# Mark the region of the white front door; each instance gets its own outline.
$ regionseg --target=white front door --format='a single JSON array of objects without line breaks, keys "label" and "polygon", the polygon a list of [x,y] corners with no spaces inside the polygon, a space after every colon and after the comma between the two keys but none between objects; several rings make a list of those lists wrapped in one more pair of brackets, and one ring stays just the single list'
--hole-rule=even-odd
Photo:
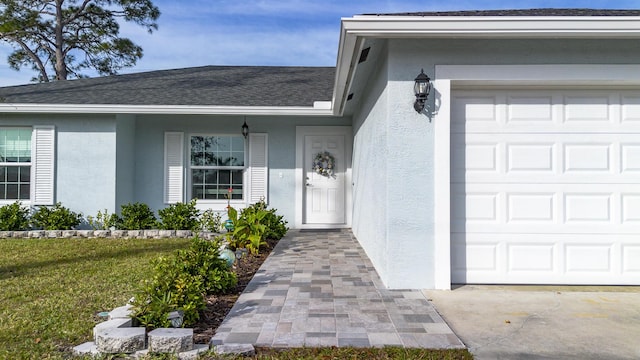
[{"label": "white front door", "polygon": [[[305,140],[305,164],[307,164],[305,179],[305,216],[307,224],[345,224],[345,213],[344,154],[345,142],[344,135],[306,135]],[[315,171],[313,166],[316,162],[320,164],[319,170]],[[325,168],[327,173],[321,174],[317,171],[323,171]]]},{"label": "white front door", "polygon": [[[343,226],[348,225],[348,216],[347,205],[350,165],[351,127],[299,127],[298,132],[298,151],[303,151],[298,156],[301,180],[300,187],[302,204],[301,208],[302,225],[326,227]],[[313,166],[319,163],[319,167]]]}]

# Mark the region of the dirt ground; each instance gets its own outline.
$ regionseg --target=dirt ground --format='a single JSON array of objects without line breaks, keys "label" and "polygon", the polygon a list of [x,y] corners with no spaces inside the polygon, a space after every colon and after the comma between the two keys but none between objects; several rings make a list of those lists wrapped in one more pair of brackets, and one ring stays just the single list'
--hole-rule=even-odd
[{"label": "dirt ground", "polygon": [[199,322],[194,327],[194,342],[203,344],[208,343],[210,339],[214,336],[217,329],[231,309],[238,298],[270,253],[273,248],[277,243],[277,240],[267,240],[268,247],[262,249],[258,255],[254,255],[248,254],[235,262],[233,270],[236,274],[238,279],[238,283],[235,289],[228,294],[220,295],[211,295],[207,297],[207,304],[205,309],[201,312]]}]

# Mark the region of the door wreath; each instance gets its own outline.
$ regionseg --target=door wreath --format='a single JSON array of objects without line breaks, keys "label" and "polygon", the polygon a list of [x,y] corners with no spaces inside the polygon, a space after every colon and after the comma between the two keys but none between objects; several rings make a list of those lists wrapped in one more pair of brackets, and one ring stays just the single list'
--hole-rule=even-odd
[{"label": "door wreath", "polygon": [[334,176],[335,163],[335,159],[333,155],[327,151],[319,152],[314,158],[313,163],[313,170],[318,174],[322,176],[330,177]]}]

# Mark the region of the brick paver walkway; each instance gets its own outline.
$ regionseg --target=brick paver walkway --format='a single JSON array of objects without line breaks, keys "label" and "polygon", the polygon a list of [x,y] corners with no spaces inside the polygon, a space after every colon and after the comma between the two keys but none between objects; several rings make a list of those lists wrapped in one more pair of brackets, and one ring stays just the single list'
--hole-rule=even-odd
[{"label": "brick paver walkway", "polygon": [[366,347],[398,346],[424,348],[464,348],[463,344],[447,325],[419,290],[386,290],[370,261],[357,241],[349,230],[316,231],[292,230],[281,240],[242,294],[211,340],[212,345],[236,343],[273,347],[294,347],[343,346]]}]

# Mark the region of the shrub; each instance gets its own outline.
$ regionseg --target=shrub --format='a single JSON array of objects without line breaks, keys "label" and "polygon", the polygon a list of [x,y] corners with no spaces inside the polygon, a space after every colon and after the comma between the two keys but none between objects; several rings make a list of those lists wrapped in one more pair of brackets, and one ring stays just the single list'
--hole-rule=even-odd
[{"label": "shrub", "polygon": [[29,225],[29,218],[28,220],[29,209],[21,206],[21,205],[17,200],[16,202],[0,207],[0,231],[19,231],[28,229]]},{"label": "shrub", "polygon": [[114,214],[110,214],[105,208],[103,212],[99,210],[95,218],[92,216],[87,216],[87,223],[91,226],[93,230],[107,230],[111,228],[116,226],[117,216]]},{"label": "shrub", "polygon": [[119,216],[114,214],[115,219],[114,223],[116,228],[124,230],[138,230],[151,229],[157,227],[157,221],[152,210],[146,204],[137,202],[126,204],[121,206],[121,215]]},{"label": "shrub", "polygon": [[280,240],[288,232],[287,222],[282,215],[277,215],[277,210],[272,208],[267,210],[267,204],[262,200],[247,208],[245,211],[249,209],[256,209],[252,211],[265,211],[267,212],[260,222],[267,227],[264,237],[267,239],[271,239]]},{"label": "shrub", "polygon": [[146,327],[154,328],[171,326],[167,316],[172,311],[184,311],[184,320],[182,326],[191,326],[199,319],[199,312],[205,305],[205,294],[226,292],[236,286],[237,279],[234,273],[228,270],[225,260],[219,258],[219,250],[221,239],[210,241],[197,238],[192,239],[189,249],[179,250],[171,257],[161,257],[152,262],[153,268],[151,277],[145,281],[133,300],[133,317]]},{"label": "shrub", "polygon": [[199,210],[196,209],[196,199],[192,199],[189,203],[178,203],[172,204],[165,208],[158,211],[159,216],[161,220],[162,228],[168,230],[197,230],[199,226],[198,216],[199,218]]},{"label": "shrub", "polygon": [[44,206],[38,207],[34,214],[32,215],[31,220],[33,227],[48,230],[69,230],[81,223],[82,215],[74,212],[63,206],[58,202],[52,207],[48,207]]},{"label": "shrub", "polygon": [[201,215],[199,221],[199,228],[206,231],[217,232],[221,231],[222,225],[222,219],[221,214],[210,209],[206,209]]}]

